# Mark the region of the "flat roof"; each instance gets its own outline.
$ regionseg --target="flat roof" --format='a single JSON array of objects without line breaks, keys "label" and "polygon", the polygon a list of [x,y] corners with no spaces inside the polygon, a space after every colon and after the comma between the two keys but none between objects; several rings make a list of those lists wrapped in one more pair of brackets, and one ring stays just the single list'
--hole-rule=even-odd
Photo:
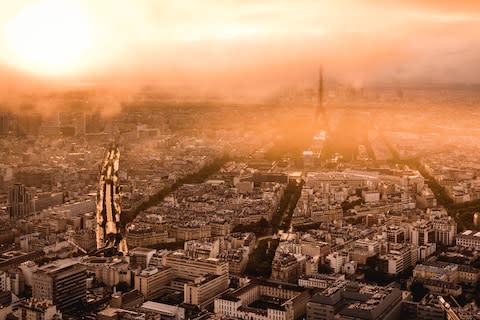
[{"label": "flat roof", "polygon": [[142,304],[141,308],[150,310],[164,314],[171,315],[169,316],[174,316],[178,311],[180,307],[156,302],[152,301],[147,301]]},{"label": "flat roof", "polygon": [[79,264],[79,260],[68,259],[64,259],[66,260],[58,260],[40,267],[37,269],[40,271],[44,271],[49,273],[58,271],[63,269],[69,267]]}]

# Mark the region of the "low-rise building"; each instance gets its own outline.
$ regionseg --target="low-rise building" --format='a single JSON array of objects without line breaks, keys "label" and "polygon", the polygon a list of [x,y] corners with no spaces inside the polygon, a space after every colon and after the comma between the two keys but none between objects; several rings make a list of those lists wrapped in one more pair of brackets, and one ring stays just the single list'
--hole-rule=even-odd
[{"label": "low-rise building", "polygon": [[296,283],[301,271],[300,264],[297,260],[295,256],[291,254],[278,254],[274,259],[272,263],[272,270],[271,279],[281,281],[283,282]]},{"label": "low-rise building", "polygon": [[345,280],[345,275],[333,274],[324,274],[314,273],[316,274],[305,275],[301,276],[298,280],[298,285],[302,287],[309,288],[317,288],[324,289],[330,286],[339,281]]},{"label": "low-rise building", "polygon": [[293,285],[268,281],[252,281],[248,285],[229,293],[224,294],[214,301],[214,310],[215,314],[249,320],[263,320],[267,319],[278,320],[293,320],[305,315],[307,302],[309,301],[311,296],[309,290]]},{"label": "low-rise building", "polygon": [[30,299],[22,302],[18,305],[18,308],[15,312],[15,316],[20,320],[40,320],[38,319],[47,320],[58,320],[62,319],[62,314],[53,303],[49,300],[40,300]]},{"label": "low-rise building", "polygon": [[476,250],[480,250],[480,230],[479,232],[475,232],[471,230],[467,230],[457,235],[456,240],[456,245]]},{"label": "low-rise building", "polygon": [[180,306],[174,306],[170,305],[151,301],[146,301],[148,302],[143,303],[139,309],[140,311],[152,316],[153,319],[180,320],[185,319],[185,309]]},{"label": "low-rise building", "polygon": [[375,286],[345,281],[339,281],[320,292],[315,294],[307,306],[307,319],[323,320],[340,319],[358,320],[362,319],[369,320],[373,319],[378,320],[383,319],[387,320],[399,318],[401,311],[402,291],[396,288]]}]

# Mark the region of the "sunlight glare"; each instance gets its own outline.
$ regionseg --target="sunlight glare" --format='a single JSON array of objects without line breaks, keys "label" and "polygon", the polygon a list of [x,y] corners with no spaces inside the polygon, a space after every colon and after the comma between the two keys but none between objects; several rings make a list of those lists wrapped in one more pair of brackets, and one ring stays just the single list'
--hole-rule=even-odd
[{"label": "sunlight glare", "polygon": [[21,68],[35,71],[44,74],[64,74],[77,70],[81,64],[82,55],[91,47],[91,36],[86,16],[73,1],[44,0],[27,6],[9,21],[5,29],[6,40],[10,50],[9,62]]}]

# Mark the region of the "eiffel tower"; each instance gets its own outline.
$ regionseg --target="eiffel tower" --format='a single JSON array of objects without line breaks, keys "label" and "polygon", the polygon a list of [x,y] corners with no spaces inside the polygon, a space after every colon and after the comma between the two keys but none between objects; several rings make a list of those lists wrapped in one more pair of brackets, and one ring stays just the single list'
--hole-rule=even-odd
[{"label": "eiffel tower", "polygon": [[318,85],[317,92],[317,99],[315,108],[314,119],[314,125],[316,130],[326,130],[327,128],[327,118],[326,111],[324,105],[324,95],[323,72],[323,68],[324,67],[320,66],[319,71]]}]

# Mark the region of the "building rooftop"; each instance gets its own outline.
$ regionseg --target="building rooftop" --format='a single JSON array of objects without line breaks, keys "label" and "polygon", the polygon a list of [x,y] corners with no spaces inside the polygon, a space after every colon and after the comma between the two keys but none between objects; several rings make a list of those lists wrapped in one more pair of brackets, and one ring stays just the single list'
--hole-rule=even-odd
[{"label": "building rooftop", "polygon": [[38,271],[42,271],[50,274],[51,273],[55,273],[63,270],[64,269],[79,265],[79,261],[75,259],[65,259],[63,260],[58,260],[48,264],[42,266],[38,268]]},{"label": "building rooftop", "polygon": [[150,301],[149,301],[142,303],[141,309],[148,310],[163,314],[164,315],[173,317],[174,316],[178,313],[181,308],[181,307]]}]

